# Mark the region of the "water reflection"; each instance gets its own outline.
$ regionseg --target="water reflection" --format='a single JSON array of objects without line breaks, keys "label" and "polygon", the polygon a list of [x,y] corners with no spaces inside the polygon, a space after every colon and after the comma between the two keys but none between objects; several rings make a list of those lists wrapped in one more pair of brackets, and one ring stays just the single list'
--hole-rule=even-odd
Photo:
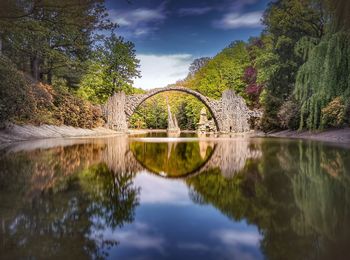
[{"label": "water reflection", "polygon": [[215,148],[214,143],[201,141],[197,142],[180,142],[182,143],[175,142],[163,143],[135,141],[130,143],[130,148],[136,160],[146,169],[151,172],[167,177],[185,177],[201,170],[202,167],[210,160]]},{"label": "water reflection", "polygon": [[[2,225],[1,232],[1,255],[3,259],[26,258],[42,259],[53,258],[102,258],[108,256],[108,249],[118,244],[117,240],[105,238],[104,233],[105,229],[114,230],[133,221],[135,207],[138,205],[138,197],[139,189],[133,186],[133,176],[129,174],[115,174],[109,170],[105,164],[98,163],[92,166],[87,166],[93,161],[93,157],[73,156],[78,155],[82,146],[72,146],[55,150],[48,154],[36,151],[27,155],[21,154],[14,158],[10,156],[1,159],[0,184],[1,182],[0,199],[1,210],[0,217]],[[99,152],[99,148],[95,150],[88,146],[90,152]]]},{"label": "water reflection", "polygon": [[139,139],[118,138],[62,141],[59,146],[50,142],[22,144],[0,151],[0,258],[68,258],[136,258],[143,256],[147,258],[188,259],[202,258],[211,259],[330,259],[345,259],[350,257],[350,250],[347,245],[350,238],[350,159],[349,148],[330,146],[323,143],[269,139],[205,139],[176,142],[144,142]]}]

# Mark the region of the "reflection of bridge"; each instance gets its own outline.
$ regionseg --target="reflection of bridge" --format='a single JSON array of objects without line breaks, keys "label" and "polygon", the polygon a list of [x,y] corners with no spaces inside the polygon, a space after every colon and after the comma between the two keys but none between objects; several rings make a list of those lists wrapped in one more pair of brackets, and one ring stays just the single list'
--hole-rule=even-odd
[{"label": "reflection of bridge", "polygon": [[203,164],[187,173],[180,176],[167,176],[153,171],[148,166],[137,160],[130,148],[130,144],[128,139],[124,137],[109,139],[105,150],[103,151],[102,160],[107,164],[110,169],[116,173],[136,173],[145,170],[166,178],[185,178],[194,176],[210,170],[218,168],[225,177],[231,177],[236,173],[240,171],[244,168],[245,164],[248,159],[255,159],[260,157],[261,153],[258,148],[253,146],[249,139],[230,139],[230,141],[218,139],[216,142],[211,142],[204,139],[199,141],[200,150],[205,151],[209,146],[214,147],[211,154]]},{"label": "reflection of bridge", "polygon": [[[30,178],[31,188],[26,195],[27,198],[32,198],[43,192],[41,191],[51,189],[62,177],[67,177],[79,171],[100,163],[105,163],[109,169],[116,175],[124,175],[135,174],[147,170],[147,165],[142,165],[136,158],[130,149],[130,140],[124,136],[118,136],[120,137],[95,139],[55,139],[43,141],[39,140],[31,142],[22,142],[14,144],[2,156],[7,156],[12,157],[12,153],[23,151],[29,153],[33,174],[23,174]],[[248,159],[260,158],[261,154],[261,148],[258,142],[252,142],[248,139],[233,139],[227,140],[217,139],[213,141],[202,139],[199,143],[200,156],[207,159],[203,164],[187,173],[176,178],[184,178],[197,175],[213,169],[219,169],[224,177],[231,177],[244,168]],[[215,147],[210,157],[206,156],[208,147]],[[51,158],[48,160],[47,154],[48,150]],[[27,167],[22,167],[24,171],[28,171]],[[7,173],[7,168],[2,169]],[[160,176],[159,173],[152,172]]]},{"label": "reflection of bridge", "polygon": [[160,88],[151,90],[143,94],[127,95],[123,92],[117,93],[109,99],[107,103],[104,107],[104,112],[107,119],[107,123],[110,128],[122,131],[126,131],[128,122],[130,118],[139,106],[148,99],[162,92],[175,91],[187,93],[195,97],[207,107],[211,113],[216,125],[218,131],[225,132],[246,132],[250,130],[249,121],[250,117],[260,117],[261,113],[258,111],[253,111],[248,108],[243,98],[235,94],[234,90],[228,90],[224,92],[220,100],[211,99],[194,90],[178,86],[171,86],[173,87]]}]

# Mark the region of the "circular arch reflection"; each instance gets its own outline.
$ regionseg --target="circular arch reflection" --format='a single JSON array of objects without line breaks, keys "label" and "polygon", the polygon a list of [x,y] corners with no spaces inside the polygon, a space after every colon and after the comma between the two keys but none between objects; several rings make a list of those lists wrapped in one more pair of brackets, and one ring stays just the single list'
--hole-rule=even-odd
[{"label": "circular arch reflection", "polygon": [[207,163],[212,157],[216,148],[216,143],[206,141],[192,142],[176,142],[166,143],[152,142],[132,141],[130,144],[130,150],[140,165],[149,172],[162,177],[175,179],[188,177],[198,173],[205,167]]}]

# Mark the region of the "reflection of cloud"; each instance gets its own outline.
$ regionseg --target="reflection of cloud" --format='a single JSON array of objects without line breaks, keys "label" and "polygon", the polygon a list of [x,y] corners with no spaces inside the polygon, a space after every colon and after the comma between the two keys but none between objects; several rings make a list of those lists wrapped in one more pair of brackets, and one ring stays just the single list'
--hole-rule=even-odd
[{"label": "reflection of cloud", "polygon": [[219,239],[223,243],[230,246],[243,245],[250,246],[254,246],[258,245],[261,238],[261,236],[259,233],[250,231],[249,232],[245,231],[231,230],[218,230],[213,233],[213,236]]},{"label": "reflection of cloud", "polygon": [[151,175],[143,173],[137,175],[134,182],[136,186],[142,187],[141,191],[140,200],[141,204],[150,203],[154,204],[157,203],[164,203],[171,204],[186,205],[191,203],[191,202],[188,196],[188,190],[186,186],[183,182],[175,180],[170,181],[166,179]]},{"label": "reflection of cloud", "polygon": [[161,236],[152,234],[154,233],[147,224],[139,222],[135,222],[130,228],[126,229],[119,230],[115,232],[108,233],[108,238],[117,240],[120,244],[120,246],[131,247],[137,249],[155,249],[159,251],[163,251],[163,247],[166,240]]},{"label": "reflection of cloud", "polygon": [[220,250],[220,254],[224,256],[221,258],[233,259],[250,260],[263,258],[258,250],[259,242],[262,238],[258,231],[248,231],[220,229],[212,233],[212,237],[218,239],[225,247]]},{"label": "reflection of cloud", "polygon": [[248,28],[246,27],[253,28],[262,26],[261,24],[261,20],[263,12],[259,11],[256,12],[253,12],[242,14],[234,12],[225,14],[220,20],[214,21],[213,25],[218,28],[225,29]]}]

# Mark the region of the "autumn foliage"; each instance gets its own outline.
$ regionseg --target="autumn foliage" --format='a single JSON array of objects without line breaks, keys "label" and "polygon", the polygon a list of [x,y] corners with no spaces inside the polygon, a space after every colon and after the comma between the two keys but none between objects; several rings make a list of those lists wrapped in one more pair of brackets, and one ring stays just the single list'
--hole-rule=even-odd
[{"label": "autumn foliage", "polygon": [[102,112],[100,108],[92,105],[87,101],[81,99],[75,96],[67,90],[62,88],[56,89],[49,85],[35,81],[30,77],[21,72],[19,72],[9,59],[2,56],[0,58],[0,122],[6,123],[27,124],[39,125],[44,124],[63,125],[86,128],[91,128],[103,125]]}]

